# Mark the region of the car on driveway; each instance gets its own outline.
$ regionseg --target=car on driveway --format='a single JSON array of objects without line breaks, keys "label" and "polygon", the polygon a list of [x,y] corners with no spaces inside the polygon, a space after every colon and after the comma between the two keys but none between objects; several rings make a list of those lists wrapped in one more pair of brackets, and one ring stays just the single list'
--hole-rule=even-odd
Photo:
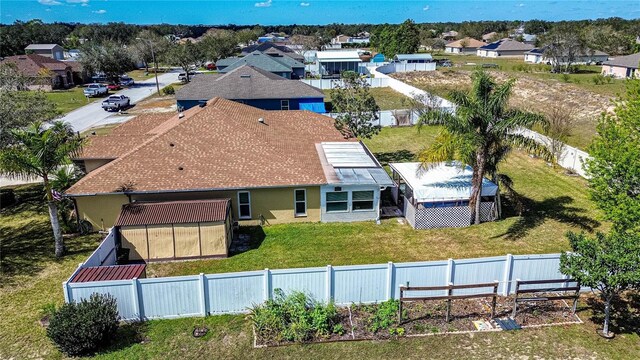
[{"label": "car on driveway", "polygon": [[87,86],[83,91],[84,95],[88,97],[92,97],[104,95],[108,94],[108,88],[103,84],[97,83],[93,83],[88,85]]},{"label": "car on driveway", "polygon": [[116,83],[111,83],[107,85],[108,90],[113,91],[121,90],[122,88],[122,86],[120,84]]},{"label": "car on driveway", "polygon": [[[179,80],[183,82],[187,82],[187,78],[186,73],[182,72],[183,73],[179,73],[178,78]],[[189,71],[189,80],[194,76],[196,75],[196,72],[192,71]]]},{"label": "car on driveway", "polygon": [[130,77],[125,75],[120,77],[120,85],[127,87],[133,86],[135,83],[135,81]]},{"label": "car on driveway", "polygon": [[126,108],[130,106],[130,98],[124,95],[112,95],[105,99],[102,103],[102,108],[106,111],[118,111],[122,109]]}]

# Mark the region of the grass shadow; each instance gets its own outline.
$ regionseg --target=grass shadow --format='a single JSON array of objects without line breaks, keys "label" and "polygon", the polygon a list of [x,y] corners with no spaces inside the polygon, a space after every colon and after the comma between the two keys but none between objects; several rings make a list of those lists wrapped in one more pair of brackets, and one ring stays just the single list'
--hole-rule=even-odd
[{"label": "grass shadow", "polygon": [[229,257],[231,257],[248,251],[258,249],[266,238],[266,234],[261,226],[242,226],[234,233],[234,238],[229,250]]},{"label": "grass shadow", "polygon": [[546,199],[542,201],[537,201],[522,195],[520,199],[522,206],[522,214],[515,213],[516,206],[507,198],[503,203],[503,217],[506,218],[516,216],[520,216],[505,232],[494,237],[495,238],[505,237],[510,240],[517,240],[523,238],[532,230],[541,225],[548,220],[553,220],[578,227],[584,231],[593,232],[595,228],[599,226],[600,222],[586,215],[586,210],[581,208],[570,205],[575,200],[568,196],[560,196]]},{"label": "grass shadow", "polygon": [[143,344],[150,341],[146,334],[148,330],[148,322],[127,322],[120,325],[114,337],[109,345],[105,348],[97,352],[96,355],[107,355],[111,353],[117,352],[130,347],[136,344]]},{"label": "grass shadow", "polygon": [[[620,297],[617,297],[612,300],[612,307],[610,321],[610,331],[619,334],[635,334],[640,335],[640,294],[634,292],[630,292]],[[587,298],[587,304],[592,308],[592,314],[590,320],[594,323],[601,326],[604,322],[604,303],[596,296]]]},{"label": "grass shadow", "polygon": [[390,152],[382,152],[374,153],[374,155],[379,162],[384,166],[392,162],[410,162],[416,160],[416,155],[412,152],[408,150],[403,149],[398,151]]}]

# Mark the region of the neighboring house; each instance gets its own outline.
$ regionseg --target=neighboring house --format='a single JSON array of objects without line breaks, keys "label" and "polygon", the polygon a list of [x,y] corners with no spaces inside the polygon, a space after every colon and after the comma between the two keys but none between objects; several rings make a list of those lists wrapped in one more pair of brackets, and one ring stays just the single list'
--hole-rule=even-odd
[{"label": "neighboring house", "polygon": [[71,49],[69,50],[64,52],[64,58],[70,60],[77,60],[80,56],[81,53],[80,50],[76,49]]},{"label": "neighboring house", "polygon": [[32,90],[36,89],[47,90],[62,88],[67,88],[74,85],[72,72],[72,68],[68,63],[44,56],[32,54],[26,55],[18,55],[6,57],[0,60],[0,64],[15,64],[17,70],[26,76],[33,79],[33,84],[27,87]]},{"label": "neighboring house", "polygon": [[[608,54],[597,50],[587,49],[580,54],[576,55],[571,64],[584,64],[601,63],[608,60]],[[551,64],[554,60],[544,55],[547,48],[548,47],[536,48],[524,53],[524,62],[539,64],[540,63]],[[559,59],[561,64],[566,64],[567,60],[567,56],[564,56]]]},{"label": "neighboring house", "polygon": [[394,62],[405,63],[429,63],[434,61],[432,55],[427,53],[418,53],[416,54],[398,54],[393,57]]},{"label": "neighboring house", "polygon": [[258,43],[271,42],[278,43],[282,43],[288,40],[288,37],[285,35],[274,33],[270,33],[262,36],[258,37],[257,41]]},{"label": "neighboring house", "polygon": [[91,77],[89,73],[85,71],[81,63],[77,61],[73,60],[65,60],[64,62],[70,66],[72,71],[73,83],[76,85],[87,83],[91,81]]},{"label": "neighboring house", "polygon": [[262,53],[276,58],[286,56],[291,58],[299,62],[304,64],[305,59],[304,56],[295,52],[285,52],[275,47],[271,47],[263,51],[261,51]]},{"label": "neighboring house", "polygon": [[308,110],[320,113],[326,113],[324,105],[324,93],[316,88],[296,80],[289,80],[261,69],[244,65],[221,75],[205,75],[194,77],[194,79],[176,92],[177,107],[185,110],[204,103],[215,97],[219,97],[242,103],[265,110]]},{"label": "neighboring house", "polygon": [[349,71],[360,72],[360,64],[362,60],[358,51],[352,50],[331,50],[327,51],[318,51],[315,56],[317,68],[320,75],[329,77],[338,76],[344,71]]},{"label": "neighboring house", "polygon": [[603,63],[601,73],[606,76],[611,76],[617,78],[640,78],[640,71],[639,69],[640,65],[640,52],[638,53],[625,56],[619,56]]},{"label": "neighboring house", "polygon": [[56,44],[29,44],[25,49],[25,54],[34,54],[43,56],[58,60],[64,60],[64,49],[60,45]]},{"label": "neighboring house", "polygon": [[522,37],[521,39],[523,43],[534,45],[536,45],[535,44],[537,40],[537,35],[533,34],[522,34],[517,36],[518,37]]},{"label": "neighboring house", "polygon": [[331,41],[332,44],[366,44],[370,43],[370,34],[367,32],[362,32],[355,36],[349,36],[341,34],[333,38]]},{"label": "neighboring house", "polygon": [[509,38],[505,38],[485,45],[477,49],[477,56],[493,58],[500,57],[523,57],[525,52],[532,50],[534,46],[530,44],[526,44]]},{"label": "neighboring house", "polygon": [[223,59],[216,62],[216,67],[220,73],[225,73],[242,66],[247,65],[262,69],[264,70],[288,79],[296,79],[304,77],[305,68],[304,64],[287,56],[269,56],[257,50],[242,57],[235,57]]},{"label": "neighboring house", "polygon": [[[389,163],[392,173],[392,178],[396,185],[393,189],[393,197],[405,218],[414,228],[419,229],[450,227],[464,227],[471,225],[471,212],[469,206],[469,200],[472,188],[471,181],[473,173],[470,166],[462,167],[460,163],[454,162],[444,162],[424,169],[418,161],[408,163]],[[500,216],[499,208],[500,204],[498,186],[489,180],[483,179],[481,207],[480,216],[482,221],[493,221]]]},{"label": "neighboring house", "polygon": [[445,49],[445,53],[458,54],[470,54],[475,55],[477,51],[477,48],[484,46],[486,44],[483,42],[469,37],[465,37],[465,38],[446,44]]},{"label": "neighboring house", "polygon": [[456,31],[451,30],[453,31],[448,31],[441,34],[441,38],[445,40],[446,41],[455,40],[459,35],[460,34]]},{"label": "neighboring house", "polygon": [[287,46],[283,45],[276,44],[272,42],[267,42],[263,43],[250,45],[241,49],[242,55],[246,55],[255,51],[265,52],[270,49],[274,48],[283,52],[293,54],[295,52]]},{"label": "neighboring house", "polygon": [[492,32],[482,35],[482,41],[485,43],[489,43],[493,41],[498,35],[498,33],[496,32]]},{"label": "neighboring house", "polygon": [[[139,129],[135,133],[143,133],[147,138],[131,144],[131,148],[113,155],[116,159],[90,172],[66,191],[66,196],[74,199],[79,219],[88,221],[97,229],[107,229],[116,224],[123,205],[133,203],[198,201],[216,199],[227,199],[231,202],[230,221],[245,224],[269,224],[299,222],[377,220],[380,212],[380,192],[393,184],[386,172],[366,147],[355,139],[347,139],[335,128],[334,119],[307,111],[266,111],[221,98],[214,98],[201,107],[194,107],[161,123],[137,124],[137,118],[130,120],[129,129]],[[154,233],[154,240],[172,246],[171,233]],[[87,152],[106,153],[111,148],[102,144],[103,150],[93,150],[90,142]],[[118,131],[112,137],[125,136]]]}]

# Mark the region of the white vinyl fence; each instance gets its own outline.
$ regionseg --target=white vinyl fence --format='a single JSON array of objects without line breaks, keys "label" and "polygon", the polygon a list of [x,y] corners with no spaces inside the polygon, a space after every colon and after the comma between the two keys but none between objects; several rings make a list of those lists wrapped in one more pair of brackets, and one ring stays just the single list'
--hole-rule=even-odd
[{"label": "white vinyl fence", "polygon": [[[442,286],[451,283],[458,285],[499,281],[499,293],[506,295],[514,292],[515,280],[536,280],[565,278],[559,271],[559,254],[533,255],[509,255],[504,256],[472,259],[405,263],[393,263],[369,265],[362,265],[271,270],[267,269],[258,271],[173,277],[77,283],[63,283],[66,302],[77,301],[87,298],[93,293],[108,294],[116,297],[119,313],[123,320],[144,320],[148,319],[202,316],[217,314],[244,313],[254,304],[259,304],[274,296],[274,289],[281,289],[286,293],[293,291],[302,291],[319,300],[332,300],[339,305],[348,305],[354,303],[373,303],[399,298],[399,285],[424,286]],[[455,294],[469,294],[483,289],[463,289]],[[437,291],[423,293],[436,295]]]},{"label": "white vinyl fence", "polygon": [[[333,89],[339,82],[340,84],[344,81],[340,79],[303,79],[299,81],[301,81],[316,88],[325,90],[326,89]],[[367,83],[373,88],[388,87],[388,78],[366,78]]]},{"label": "white vinyl fence", "polygon": [[422,63],[405,63],[401,62],[399,63],[391,63],[378,67],[376,70],[381,73],[386,74],[402,72],[421,71],[436,71],[436,62]]},{"label": "white vinyl fence", "polygon": [[82,267],[104,266],[115,265],[117,258],[115,240],[114,231],[113,227],[109,232],[105,238],[98,247],[89,257],[82,265]]},{"label": "white vinyl fence", "polygon": [[[399,109],[395,110],[386,110],[378,112],[378,119],[372,123],[381,127],[400,126],[407,126],[416,125],[418,118],[418,114],[408,109]],[[326,113],[322,115],[326,115],[335,119],[341,114],[339,113]]]}]

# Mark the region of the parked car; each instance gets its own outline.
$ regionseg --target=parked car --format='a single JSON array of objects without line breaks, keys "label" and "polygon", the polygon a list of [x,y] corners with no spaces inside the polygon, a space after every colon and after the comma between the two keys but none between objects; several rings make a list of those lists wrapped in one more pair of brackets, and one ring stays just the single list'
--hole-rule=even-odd
[{"label": "parked car", "polygon": [[[187,81],[187,78],[186,73],[182,72],[184,73],[179,73],[178,78],[180,81],[185,82]],[[190,79],[197,74],[193,71],[190,71],[189,74],[189,79]]]},{"label": "parked car", "polygon": [[92,82],[97,83],[103,83],[107,81],[108,80],[106,76],[107,75],[102,74],[99,74],[92,76]]},{"label": "parked car", "polygon": [[105,99],[102,103],[102,108],[106,111],[118,111],[122,109],[130,106],[130,98],[124,95],[112,95]]},{"label": "parked car", "polygon": [[215,63],[210,63],[206,64],[206,69],[212,71],[212,70],[216,70],[216,66]]},{"label": "parked car", "polygon": [[84,95],[88,97],[92,97],[104,95],[108,94],[108,88],[103,84],[97,83],[93,83],[88,85],[87,86],[83,91]]},{"label": "parked car", "polygon": [[118,83],[111,83],[107,85],[108,90],[114,91],[121,90],[122,88],[122,86]]},{"label": "parked car", "polygon": [[135,83],[133,79],[130,77],[125,75],[120,77],[120,83],[122,86],[129,87],[134,85]]}]

